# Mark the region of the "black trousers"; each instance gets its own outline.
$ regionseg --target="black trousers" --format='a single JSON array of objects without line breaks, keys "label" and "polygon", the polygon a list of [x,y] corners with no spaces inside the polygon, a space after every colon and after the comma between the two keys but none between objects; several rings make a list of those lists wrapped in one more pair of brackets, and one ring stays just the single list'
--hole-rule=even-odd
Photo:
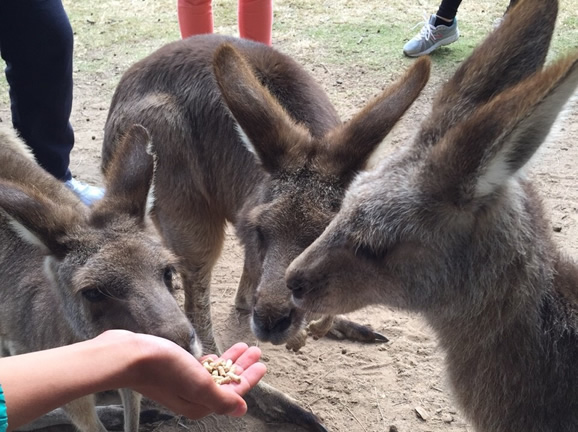
[{"label": "black trousers", "polygon": [[456,17],[457,12],[462,0],[442,0],[436,15],[450,20]]},{"label": "black trousers", "polygon": [[[452,19],[456,17],[457,12],[462,0],[442,0],[436,15],[440,16],[447,19]],[[519,0],[510,0],[506,10],[507,11],[514,6]]]},{"label": "black trousers", "polygon": [[58,179],[67,180],[71,178],[69,167],[69,156],[74,144],[74,134],[70,121],[73,93],[72,67],[73,49],[73,32],[67,15],[60,0],[0,0],[0,54],[6,64],[5,74],[9,85],[12,120],[13,125],[20,135],[31,148],[41,166]]}]

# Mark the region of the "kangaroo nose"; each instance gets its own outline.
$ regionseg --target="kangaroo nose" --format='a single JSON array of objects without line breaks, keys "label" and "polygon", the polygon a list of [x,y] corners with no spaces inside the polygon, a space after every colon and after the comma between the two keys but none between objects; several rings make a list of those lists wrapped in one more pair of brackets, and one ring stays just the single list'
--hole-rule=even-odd
[{"label": "kangaroo nose", "polygon": [[282,333],[286,331],[291,325],[293,317],[293,311],[288,311],[290,312],[286,315],[276,319],[272,317],[264,317],[257,313],[253,313],[253,320],[256,325],[264,330],[266,330],[270,333]]},{"label": "kangaroo nose", "polygon": [[193,350],[197,342],[196,341],[196,334],[193,328],[192,330],[189,330],[188,334],[183,332],[179,338],[177,344],[183,348],[190,353],[193,353]]},{"label": "kangaroo nose", "polygon": [[292,292],[293,296],[298,299],[301,299],[311,288],[310,283],[301,275],[297,273],[297,274],[290,275],[286,282],[288,287]]},{"label": "kangaroo nose", "polygon": [[277,333],[281,333],[287,330],[290,326],[292,322],[292,316],[291,314],[289,315],[284,317],[276,321],[272,327],[272,331]]}]

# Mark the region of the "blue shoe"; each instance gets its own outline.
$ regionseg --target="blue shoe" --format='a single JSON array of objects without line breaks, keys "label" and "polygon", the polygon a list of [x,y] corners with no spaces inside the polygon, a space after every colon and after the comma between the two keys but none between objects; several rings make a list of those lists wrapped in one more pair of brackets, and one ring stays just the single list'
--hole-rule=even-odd
[{"label": "blue shoe", "polygon": [[64,181],[65,186],[77,195],[83,203],[90,206],[95,202],[103,198],[104,194],[104,189],[88,185],[81,182],[73,178],[65,182]]},{"label": "blue shoe", "polygon": [[428,54],[441,46],[451,44],[459,39],[459,32],[456,18],[454,18],[454,22],[449,26],[441,25],[435,26],[436,15],[432,14],[429,19],[429,21],[426,21],[418,34],[404,45],[403,50],[404,54],[410,57],[416,57]]}]

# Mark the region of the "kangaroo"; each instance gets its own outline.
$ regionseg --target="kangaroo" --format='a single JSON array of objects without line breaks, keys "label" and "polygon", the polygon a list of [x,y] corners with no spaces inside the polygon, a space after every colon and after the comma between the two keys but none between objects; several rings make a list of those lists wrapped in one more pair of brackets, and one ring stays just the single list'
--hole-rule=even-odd
[{"label": "kangaroo", "polygon": [[370,304],[385,304],[421,313],[436,333],[445,354],[449,381],[460,407],[478,432],[576,432],[578,428],[578,267],[575,261],[563,255],[555,244],[537,192],[522,169],[544,141],[564,105],[578,85],[578,54],[573,55],[543,69],[559,6],[555,0],[522,0],[512,10],[501,25],[464,61],[434,100],[433,108],[411,144],[382,159],[375,170],[359,175],[348,190],[340,211],[320,237],[289,266],[285,277],[297,306],[323,314],[347,313]]},{"label": "kangaroo", "polygon": [[[163,244],[154,227],[147,219],[147,200],[154,173],[154,159],[146,150],[151,138],[142,127],[136,126],[127,131],[109,165],[105,197],[91,209],[83,205],[71,191],[37,165],[23,141],[11,129],[0,129],[0,273],[0,339],[5,350],[14,355],[66,345],[92,338],[109,329],[122,329],[161,336],[173,341],[195,355],[200,356],[202,349],[191,324],[173,296],[174,291],[182,288],[178,260]],[[96,413],[93,395],[73,401],[63,407],[74,424],[83,432],[106,432]],[[139,427],[140,395],[124,388],[120,391],[125,411],[125,432],[137,432]]]},{"label": "kangaroo", "polygon": [[[158,167],[155,188],[154,219],[168,245],[184,263],[185,308],[206,348],[217,350],[212,330],[209,299],[211,271],[221,252],[227,221],[233,224],[245,250],[244,266],[235,301],[238,309],[252,311],[251,327],[258,339],[276,344],[287,343],[296,350],[304,344],[303,327],[308,317],[293,305],[283,279],[287,265],[319,235],[338,209],[347,184],[364,165],[369,156],[419,94],[429,77],[429,64],[420,61],[397,84],[386,90],[347,124],[342,123],[324,91],[304,69],[287,56],[270,47],[246,40],[216,35],[203,35],[168,44],[131,67],[122,77],[113,97],[105,129],[101,166],[107,169],[119,138],[130,124],[140,123],[151,132],[158,156]],[[270,401],[277,392],[270,388],[262,394],[265,385],[261,383],[248,394],[260,408],[271,411],[273,421],[279,421],[281,412],[276,406],[284,406],[286,421],[308,424],[310,413],[292,411],[291,404]],[[318,337],[333,326],[352,339],[370,341],[386,339],[365,327],[340,319],[325,317],[319,322]],[[384,121],[371,131],[363,125],[376,115]]]}]

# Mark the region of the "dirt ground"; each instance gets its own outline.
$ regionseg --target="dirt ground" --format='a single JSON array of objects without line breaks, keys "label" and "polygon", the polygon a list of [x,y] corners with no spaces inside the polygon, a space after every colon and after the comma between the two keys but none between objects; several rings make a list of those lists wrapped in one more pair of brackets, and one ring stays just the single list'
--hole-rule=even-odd
[{"label": "dirt ground", "polygon": [[[401,432],[464,432],[472,430],[453,402],[444,379],[443,354],[437,346],[435,336],[420,317],[385,307],[370,307],[349,315],[350,320],[369,325],[390,339],[389,343],[370,345],[327,339],[307,341],[307,345],[298,353],[288,351],[282,346],[260,344],[268,371],[265,381],[292,396],[322,419],[330,432],[368,432],[397,430]],[[552,222],[553,235],[563,250],[578,257],[578,192],[577,185],[578,145],[578,104],[569,105],[568,114],[548,143],[534,159],[528,174],[536,183],[541,191]],[[74,111],[72,121],[76,131],[77,143],[72,155],[72,171],[79,179],[101,185],[99,167],[102,132],[111,95],[108,91],[95,91],[97,77],[78,75],[76,79]],[[239,339],[251,344],[259,344],[248,329],[246,317],[238,317],[232,304],[242,268],[242,251],[230,229],[224,251],[212,279],[213,321],[221,346],[228,346]],[[363,70],[359,65],[344,69],[327,70],[322,64],[311,62],[305,66],[327,90],[343,118],[347,119],[365,103],[383,85],[384,77]],[[189,422],[178,418],[143,427],[148,431],[168,432],[201,431],[300,431],[295,426],[274,424],[265,425],[249,417],[240,420],[210,417],[200,422]],[[423,93],[389,137],[388,144],[396,146],[409,139],[430,109],[432,97],[445,77],[436,74],[436,70]],[[9,118],[7,110],[2,107],[0,117]],[[284,50],[290,46],[280,41],[278,48]]]}]

